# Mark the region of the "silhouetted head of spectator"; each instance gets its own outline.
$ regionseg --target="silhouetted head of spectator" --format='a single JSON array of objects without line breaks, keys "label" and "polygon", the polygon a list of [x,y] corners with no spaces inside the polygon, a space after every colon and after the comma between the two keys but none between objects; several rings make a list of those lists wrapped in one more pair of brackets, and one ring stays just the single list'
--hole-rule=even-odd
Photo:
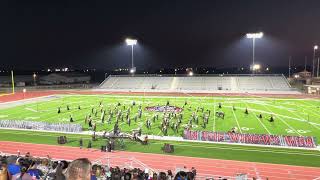
[{"label": "silhouetted head of spectator", "polygon": [[30,158],[31,156],[30,152],[27,152],[25,156],[26,158]]},{"label": "silhouetted head of spectator", "polygon": [[167,179],[166,174],[167,173],[161,172],[159,174],[159,178],[158,179],[162,180],[166,180]]},{"label": "silhouetted head of spectator", "polygon": [[86,158],[80,158],[82,159],[77,159],[71,162],[68,167],[66,174],[66,179],[71,180],[90,180],[91,176],[91,162]]}]

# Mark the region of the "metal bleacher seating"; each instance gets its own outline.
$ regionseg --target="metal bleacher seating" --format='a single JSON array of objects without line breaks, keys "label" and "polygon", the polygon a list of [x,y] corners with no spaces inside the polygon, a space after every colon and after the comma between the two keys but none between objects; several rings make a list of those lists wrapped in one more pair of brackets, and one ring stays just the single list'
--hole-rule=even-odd
[{"label": "metal bleacher seating", "polygon": [[115,76],[111,75],[98,87],[101,89],[126,90],[162,90],[179,91],[183,90],[202,91],[214,91],[218,90],[237,91],[247,91],[251,90],[264,91],[279,91],[283,90],[286,91],[291,89],[290,85],[286,79],[283,75],[223,75],[201,76],[185,76],[163,75],[151,75],[143,76],[145,75],[125,76],[123,75],[119,76]]}]

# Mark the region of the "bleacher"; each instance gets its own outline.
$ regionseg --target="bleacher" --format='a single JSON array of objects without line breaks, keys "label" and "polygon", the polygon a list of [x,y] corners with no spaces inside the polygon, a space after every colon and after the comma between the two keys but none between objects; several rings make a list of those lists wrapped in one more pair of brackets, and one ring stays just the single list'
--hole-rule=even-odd
[{"label": "bleacher", "polygon": [[286,78],[282,75],[221,75],[199,76],[190,76],[158,75],[137,75],[133,76],[121,75],[120,76],[110,75],[99,87],[99,89],[116,90],[137,90],[148,91],[154,90],[175,92],[182,91],[222,91],[220,90],[227,91],[288,91],[292,89]]}]

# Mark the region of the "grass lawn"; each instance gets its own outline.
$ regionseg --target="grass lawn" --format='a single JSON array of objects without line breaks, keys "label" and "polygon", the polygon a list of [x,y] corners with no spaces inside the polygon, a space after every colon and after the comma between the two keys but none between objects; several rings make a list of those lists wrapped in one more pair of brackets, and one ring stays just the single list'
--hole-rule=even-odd
[{"label": "grass lawn", "polygon": [[[181,112],[183,118],[179,128],[179,133],[174,132],[170,127],[168,130],[168,135],[173,136],[180,136],[184,127],[188,125],[190,118],[193,113],[198,116],[199,122],[192,122],[192,130],[201,130],[223,132],[227,132],[236,127],[240,133],[268,134],[303,136],[316,136],[319,144],[320,140],[320,100],[307,99],[278,99],[258,97],[197,97],[189,96],[185,97],[129,96],[122,95],[118,96],[108,95],[59,95],[49,98],[45,101],[34,102],[4,109],[0,109],[0,120],[22,120],[39,121],[57,123],[69,123],[70,114],[76,123],[82,125],[84,131],[89,130],[88,124],[85,124],[85,116],[91,114],[97,126],[97,131],[109,131],[113,129],[116,119],[116,111],[121,110],[121,113],[124,117],[130,107],[131,126],[125,121],[118,120],[121,131],[129,132],[133,129],[141,127],[144,134],[164,135],[159,127],[164,116],[162,112],[147,111],[145,107],[158,106],[165,106],[168,101],[170,105],[184,109]],[[235,160],[285,164],[307,166],[316,166],[320,167],[320,151],[313,151],[233,145],[182,142],[167,142],[175,145],[175,155]],[[24,131],[4,130],[0,130],[0,140],[5,141],[27,142],[31,143],[48,144],[56,145],[57,137],[61,134]],[[135,151],[149,153],[158,153],[162,154],[161,148],[164,142],[160,141],[152,140],[149,145],[143,146],[135,142],[125,141],[126,145],[124,150],[129,151]],[[84,140],[85,146],[91,138],[90,136],[83,136],[66,134],[70,142],[65,146],[79,146],[79,140],[81,136]],[[155,114],[159,114],[159,120],[152,121],[151,129],[146,128],[146,120],[151,119]],[[100,102],[107,113],[104,123],[101,122]],[[204,128],[202,118],[203,115],[208,115],[210,110],[209,124]],[[100,148],[100,146],[105,144],[105,140],[98,140],[92,143],[94,148]],[[138,118],[136,122],[132,119],[137,115],[139,104],[142,108],[142,117]],[[225,113],[224,119],[215,116],[216,111],[221,111]],[[114,112],[109,124],[108,122],[109,111]],[[175,124],[178,120],[173,117],[170,121],[170,125]],[[268,122],[271,115],[275,118],[275,122]],[[92,112],[92,108],[98,111],[96,116]],[[58,107],[61,107],[61,113],[57,113]],[[262,114],[263,118],[259,119],[258,114]],[[248,108],[249,114],[243,112]],[[131,106],[134,101],[136,106]],[[68,105],[71,110],[66,110]],[[80,111],[78,108],[79,104],[81,107]],[[221,108],[218,107],[221,102]]]},{"label": "grass lawn", "polygon": [[[268,134],[284,135],[307,136],[315,136],[320,143],[320,100],[290,99],[277,99],[257,97],[194,97],[190,96],[186,97],[173,97],[133,96],[93,95],[68,95],[66,96],[54,96],[46,101],[37,102],[4,109],[0,109],[0,120],[24,120],[69,123],[71,114],[76,124],[81,124],[84,130],[88,130],[88,124],[85,124],[85,116],[91,114],[93,120],[97,125],[97,131],[112,130],[116,119],[116,112],[120,109],[124,120],[119,119],[119,126],[121,130],[129,132],[133,129],[141,127],[144,134],[164,135],[159,128],[163,118],[163,113],[160,112],[148,111],[144,108],[152,106],[164,106],[168,102],[172,105],[183,109],[181,113],[183,116],[182,122],[179,126],[179,132],[177,133],[170,128],[168,130],[168,135],[175,136],[181,136],[183,128],[187,126],[193,113],[198,116],[199,122],[192,122],[192,130],[202,130],[224,132],[230,131],[234,127],[241,133]],[[99,103],[101,102],[106,112],[105,120],[102,124]],[[142,117],[135,122],[133,117],[137,115],[139,105],[142,105]],[[203,129],[203,116],[208,114],[210,110],[209,123]],[[221,111],[225,113],[225,119],[218,118],[214,115],[216,111]],[[125,117],[130,106],[130,113],[131,125],[129,126]],[[151,119],[151,129],[146,128],[146,120]],[[159,120],[152,122],[152,118],[155,114],[159,114]],[[177,118],[170,119],[170,126],[178,122]],[[114,113],[109,124],[108,121],[110,110]],[[275,122],[269,122],[271,115],[275,118]],[[92,108],[98,111],[96,115],[92,112]],[[57,113],[58,107],[61,107],[61,113]],[[247,107],[249,114],[243,113]],[[262,113],[263,119],[257,118]],[[132,106],[133,100],[137,105]],[[67,111],[67,104],[71,108]],[[203,112],[200,110],[196,110],[203,107]],[[80,104],[81,110],[77,109]],[[221,108],[218,107],[221,102]]]},{"label": "grass lawn", "polygon": [[[258,162],[282,164],[305,166],[309,166],[320,167],[320,151],[314,151],[290,149],[274,148],[257,147],[234,145],[207,144],[203,143],[181,142],[176,142],[170,141],[166,143],[174,144],[175,148],[175,152],[171,155],[185,156],[209,158],[222,159],[245,161]],[[25,131],[5,130],[0,130],[0,141],[7,141],[22,142],[42,144],[46,144],[57,145],[57,136],[62,135],[60,134]],[[161,149],[164,142],[155,140],[150,141],[149,145],[143,146],[139,143],[126,140],[125,143],[125,148],[122,150],[136,152],[153,153],[164,154]],[[86,146],[91,138],[90,136],[84,136],[65,134],[69,141],[65,146],[71,146],[78,147],[80,137],[82,137],[84,141],[84,146]],[[101,145],[104,145],[106,140],[100,139],[92,143],[93,147],[99,149]],[[116,146],[118,150],[120,148]]]}]

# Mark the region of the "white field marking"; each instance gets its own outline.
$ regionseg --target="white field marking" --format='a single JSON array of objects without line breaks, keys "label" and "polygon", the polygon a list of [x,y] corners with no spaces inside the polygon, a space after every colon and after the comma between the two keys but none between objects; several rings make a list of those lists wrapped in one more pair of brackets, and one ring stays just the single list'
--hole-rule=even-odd
[{"label": "white field marking", "polygon": [[254,129],[256,128],[252,128],[244,127],[245,126],[241,127],[242,130],[247,131]]},{"label": "white field marking", "polygon": [[40,117],[28,117],[24,118],[24,120],[33,120],[40,119]]},{"label": "white field marking", "polygon": [[[29,105],[28,103],[28,107],[35,107],[43,104],[50,103],[54,104],[56,103],[60,103],[61,99],[53,99],[49,101],[47,101],[35,102]],[[20,112],[15,112],[17,113],[9,113],[9,115],[13,117],[17,116],[16,114],[19,114],[18,117],[15,118],[18,119],[24,119],[25,116],[33,116],[34,114],[34,112],[24,112],[22,117]],[[41,119],[40,121],[42,122],[47,120],[46,117],[45,119]],[[45,115],[49,115],[52,113],[48,113]],[[48,111],[51,108],[47,108]],[[20,105],[23,106],[25,105]]]},{"label": "white field marking", "polygon": [[[291,117],[284,115],[273,113],[272,113],[268,111],[253,109],[249,109],[252,111],[263,113],[270,114],[271,116],[271,114],[279,116],[290,119],[296,120],[302,122],[307,122],[307,120],[303,119],[302,119]],[[320,126],[320,124],[314,122],[310,122],[308,123],[312,123],[316,125]],[[239,107],[239,109],[245,110],[245,108],[243,108]],[[231,106],[224,106],[227,107],[233,107]]]},{"label": "white field marking", "polygon": [[[281,121],[285,124],[291,129],[295,131],[299,136],[302,136],[296,129],[291,126],[286,122],[279,116],[278,116]],[[273,114],[274,114],[266,105],[265,108]]]},{"label": "white field marking", "polygon": [[[296,113],[292,113],[292,111],[289,111],[289,112],[297,117],[302,118],[301,116]],[[306,123],[310,124],[317,129],[320,130],[320,128],[319,128],[316,126],[308,122]]]},{"label": "white field marking", "polygon": [[[318,118],[320,118],[320,114],[315,113],[312,111],[308,109],[307,110],[308,112],[310,112],[316,116]],[[316,108],[320,111],[319,107],[318,109],[317,106],[312,106],[312,108]],[[306,109],[303,109],[303,113],[304,111],[305,113]],[[302,102],[305,103],[307,102]],[[307,114],[306,113],[306,115],[307,115]]]},{"label": "white field marking", "polygon": [[[268,129],[261,121],[257,116],[254,111],[252,111],[254,114],[254,116],[260,123],[268,133],[269,134],[271,135],[272,134]],[[250,109],[251,111],[251,109],[245,101],[245,103],[246,107]]]},{"label": "white field marking", "polygon": [[24,109],[34,112],[38,112],[38,111],[31,108],[28,108],[28,107]]},{"label": "white field marking", "polygon": [[[197,147],[207,149],[218,149],[229,150],[242,151],[255,152],[268,153],[285,154],[294,155],[311,156],[319,156],[320,158],[320,154],[318,153],[310,153],[305,152],[301,153],[297,152],[290,152],[283,150],[268,150],[271,148],[266,148],[267,150],[263,150],[253,149],[244,148],[236,147],[226,147],[228,146],[221,147],[213,146],[195,145],[196,144],[190,145],[182,144],[178,143],[174,143],[175,146],[193,147]],[[161,143],[153,143],[156,144],[163,144]]]},{"label": "white field marking", "polygon": [[215,125],[216,127],[216,121],[215,123],[216,119],[215,117],[216,109],[216,101],[214,98],[214,106],[213,119],[213,132],[215,132],[215,127],[216,129]]},{"label": "white field marking", "polygon": [[[56,132],[52,132],[48,131],[47,133],[42,132],[44,133],[39,133],[35,131],[29,132],[26,131],[22,132],[14,132],[14,134],[18,134],[29,135],[33,135],[45,137],[55,137],[58,135],[54,134],[52,133],[56,133]],[[74,138],[78,138],[76,137],[67,137],[72,139]],[[59,133],[63,134],[64,133],[66,132],[57,132]],[[82,138],[85,139],[92,139],[88,137],[89,138]],[[0,132],[1,135],[3,133],[1,132]],[[75,135],[80,135],[78,134],[74,134]],[[68,134],[68,135],[72,135],[72,134]],[[7,134],[6,131],[5,134]],[[23,130],[25,130],[24,128]],[[83,135],[85,135],[84,133]]]},{"label": "white field marking", "polygon": [[[14,100],[16,101],[1,102],[0,104],[10,104],[18,102],[24,102],[28,103],[31,102],[29,103],[40,102],[38,101],[42,102],[44,102],[40,100],[52,97],[60,97],[56,95],[49,95],[47,96],[43,96],[31,98],[26,99]],[[47,101],[52,101],[50,100],[49,100]],[[18,107],[20,105],[19,103]]]},{"label": "white field marking", "polygon": [[279,109],[289,110],[293,110],[295,109],[285,107],[283,106],[276,106],[269,103],[263,102],[258,102],[260,103],[252,101],[248,101],[248,103],[256,104],[260,105],[267,106],[275,107]]},{"label": "white field marking", "polygon": [[304,101],[307,100],[318,101],[320,101],[312,98],[278,98],[280,99],[276,98],[273,98],[264,96],[260,96],[248,93],[247,94],[246,92],[247,96],[252,97],[258,98],[257,97],[262,99],[275,100],[281,100],[285,101],[290,100],[300,100]]},{"label": "white field marking", "polygon": [[8,117],[8,115],[0,115],[0,118],[4,118]]},{"label": "white field marking", "polygon": [[236,116],[234,112],[233,108],[231,108],[232,110],[233,115],[237,124],[241,134],[242,134],[242,131]]}]

